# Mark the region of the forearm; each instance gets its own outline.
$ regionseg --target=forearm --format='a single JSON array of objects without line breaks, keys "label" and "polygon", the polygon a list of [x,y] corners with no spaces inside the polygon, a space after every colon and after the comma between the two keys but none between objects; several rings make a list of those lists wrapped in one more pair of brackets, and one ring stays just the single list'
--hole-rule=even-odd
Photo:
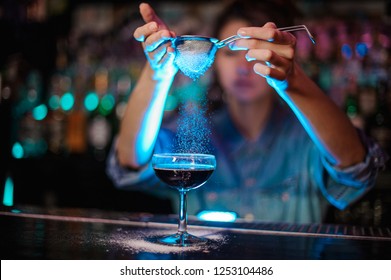
[{"label": "forearm", "polygon": [[166,99],[175,75],[170,75],[164,78],[156,78],[155,73],[148,64],[144,68],[135,88],[131,94],[124,116],[122,120],[116,149],[119,161],[121,165],[130,167],[137,168],[147,163],[152,155],[155,143],[161,124],[164,111],[164,107]]},{"label": "forearm", "polygon": [[292,82],[288,82],[289,86],[284,92],[279,92],[294,112],[314,142],[321,151],[332,164],[342,168],[353,165],[362,161],[365,157],[365,148],[360,139],[355,129],[348,118],[332,100],[324,94],[316,84],[306,76],[302,70],[296,65],[293,73]]}]

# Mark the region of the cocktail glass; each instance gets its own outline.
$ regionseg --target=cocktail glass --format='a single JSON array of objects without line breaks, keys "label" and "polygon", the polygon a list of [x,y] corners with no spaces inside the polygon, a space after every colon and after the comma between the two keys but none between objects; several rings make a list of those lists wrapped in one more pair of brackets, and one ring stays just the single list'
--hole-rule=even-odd
[{"label": "cocktail glass", "polygon": [[210,154],[173,153],[162,153],[160,154],[154,154],[152,158],[152,166],[157,176],[161,181],[178,190],[180,197],[180,201],[178,227],[177,233],[157,239],[157,243],[161,243],[176,246],[191,246],[209,241],[205,238],[195,236],[187,232],[187,192],[203,185],[209,178],[215,169],[216,165],[215,156]]}]

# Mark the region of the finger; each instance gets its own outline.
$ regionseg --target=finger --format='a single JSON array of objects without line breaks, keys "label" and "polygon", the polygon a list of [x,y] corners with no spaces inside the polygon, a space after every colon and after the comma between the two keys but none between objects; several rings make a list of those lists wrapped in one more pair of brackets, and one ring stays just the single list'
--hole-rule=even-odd
[{"label": "finger", "polygon": [[286,75],[284,71],[281,71],[277,68],[270,67],[264,64],[260,63],[256,63],[253,67],[254,72],[263,77],[267,78],[271,78],[276,79],[282,81],[286,79]]},{"label": "finger", "polygon": [[272,28],[277,29],[277,27],[275,23],[273,22],[266,22],[268,23],[264,24],[264,27]]},{"label": "finger", "polygon": [[143,19],[146,23],[152,22],[153,21],[157,23],[158,25],[159,30],[166,29],[168,29],[167,25],[163,22],[163,20],[158,17],[154,10],[149,4],[145,3],[141,3],[139,7],[140,13]]},{"label": "finger", "polygon": [[161,58],[159,62],[162,65],[166,65],[170,64],[173,65],[173,63],[175,56],[175,52],[172,48],[168,48],[167,47],[166,52]]},{"label": "finger", "polygon": [[158,27],[156,22],[151,22],[137,28],[134,32],[133,36],[137,41],[144,42],[145,38],[149,36],[158,30]]},{"label": "finger", "polygon": [[273,42],[278,44],[295,45],[296,39],[291,33],[283,31],[276,29],[274,24],[270,23],[266,23],[263,27],[244,27],[239,29],[237,33],[240,37],[245,38],[254,38],[270,42]]},{"label": "finger", "polygon": [[168,47],[164,45],[161,45],[152,52],[147,52],[148,57],[157,63],[160,63],[162,60],[165,55],[166,57],[166,54],[175,54],[175,50],[171,47]]},{"label": "finger", "polygon": [[288,57],[284,57],[277,54],[273,51],[269,49],[250,49],[246,54],[246,59],[249,61],[263,61],[268,63],[274,66],[275,67],[279,67],[285,69],[289,69],[291,66],[293,58],[293,51],[292,54]]},{"label": "finger", "polygon": [[160,46],[155,51],[151,52],[146,52],[148,59],[154,67],[159,68],[161,67],[160,63],[167,51],[167,48]]},{"label": "finger", "polygon": [[171,38],[171,33],[167,30],[161,30],[163,31],[159,31],[152,34],[145,40],[145,47],[146,51],[150,52],[153,51],[161,45],[166,43],[171,42],[172,36]]},{"label": "finger", "polygon": [[252,50],[257,51],[261,50],[270,51],[272,50],[276,55],[281,56],[288,59],[293,59],[295,53],[294,48],[293,46],[289,45],[283,45],[265,41],[264,40],[254,39],[239,39],[229,45],[229,48],[234,51],[239,50]]}]

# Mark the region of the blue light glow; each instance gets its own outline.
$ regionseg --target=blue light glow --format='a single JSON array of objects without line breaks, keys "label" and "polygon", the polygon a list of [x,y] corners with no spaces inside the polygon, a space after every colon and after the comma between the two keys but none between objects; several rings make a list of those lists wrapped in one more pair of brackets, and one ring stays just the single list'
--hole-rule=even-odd
[{"label": "blue light glow", "polygon": [[3,205],[8,206],[13,206],[13,201],[14,185],[13,180],[9,177],[7,177],[5,184],[4,190],[3,201]]},{"label": "blue light glow", "polygon": [[357,43],[355,49],[356,47],[356,52],[358,56],[362,57],[366,56],[368,52],[368,48],[366,44],[362,42],[358,42],[360,43]]},{"label": "blue light glow", "polygon": [[215,211],[211,211],[203,210],[205,211],[201,211],[197,216],[199,220],[206,221],[225,222],[233,222],[236,220],[237,216],[238,215],[234,212],[225,212]]},{"label": "blue light glow", "polygon": [[341,51],[343,55],[346,59],[351,59],[353,54],[352,51],[351,47],[347,44],[343,44],[343,47],[342,45]]},{"label": "blue light glow", "polygon": [[12,148],[12,153],[13,157],[18,159],[23,158],[24,154],[24,150],[22,146],[19,142],[18,142],[14,143],[14,144]]},{"label": "blue light glow", "polygon": [[89,111],[93,111],[98,107],[99,103],[99,99],[98,95],[94,92],[89,92],[85,98],[84,103],[85,108]]},{"label": "blue light glow", "polygon": [[69,92],[66,92],[61,98],[61,102],[60,100],[61,106],[61,107],[64,111],[68,111],[72,109],[73,106],[75,101],[74,98],[73,94]]},{"label": "blue light glow", "polygon": [[48,110],[46,106],[47,105],[41,104],[33,109],[32,114],[32,115],[34,119],[39,121],[44,119],[47,116]]},{"label": "blue light glow", "polygon": [[174,76],[161,80],[156,87],[156,92],[153,94],[157,96],[153,101],[145,114],[145,117],[139,133],[138,139],[136,143],[137,158],[138,162],[142,163],[146,163],[150,159],[160,127],[163,116],[164,111],[164,107],[168,93],[174,78]]}]

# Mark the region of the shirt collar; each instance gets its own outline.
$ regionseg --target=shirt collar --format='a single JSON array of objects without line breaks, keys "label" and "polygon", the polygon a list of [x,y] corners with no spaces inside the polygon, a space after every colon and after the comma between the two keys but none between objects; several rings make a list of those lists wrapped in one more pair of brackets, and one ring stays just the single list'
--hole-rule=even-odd
[{"label": "shirt collar", "polygon": [[227,108],[225,107],[217,114],[214,125],[217,132],[224,139],[222,139],[226,146],[229,151],[234,151],[238,149],[244,145],[256,145],[262,150],[266,152],[269,150],[274,140],[277,136],[282,127],[287,116],[288,112],[287,108],[278,100],[276,100],[273,105],[273,108],[269,116],[269,119],[264,130],[258,138],[254,141],[250,141],[245,138],[239,131],[235,126],[230,115],[229,114]]}]

